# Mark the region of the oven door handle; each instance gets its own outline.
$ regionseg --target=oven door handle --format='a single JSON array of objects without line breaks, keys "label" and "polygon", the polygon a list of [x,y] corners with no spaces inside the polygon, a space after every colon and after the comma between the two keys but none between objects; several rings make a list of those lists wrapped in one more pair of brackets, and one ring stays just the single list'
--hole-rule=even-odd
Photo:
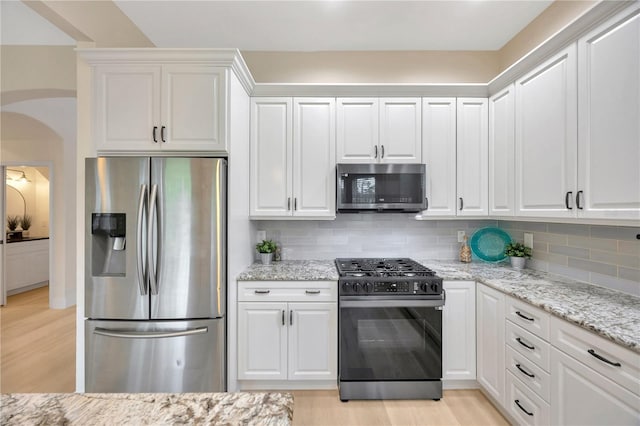
[{"label": "oven door handle", "polygon": [[357,308],[400,307],[398,308],[409,307],[413,308],[416,307],[436,308],[444,306],[444,299],[430,299],[426,300],[406,299],[395,299],[391,300],[387,299],[383,300],[371,300],[373,297],[368,297],[356,299],[346,299],[346,297],[342,297],[339,302],[340,307],[349,308]]}]

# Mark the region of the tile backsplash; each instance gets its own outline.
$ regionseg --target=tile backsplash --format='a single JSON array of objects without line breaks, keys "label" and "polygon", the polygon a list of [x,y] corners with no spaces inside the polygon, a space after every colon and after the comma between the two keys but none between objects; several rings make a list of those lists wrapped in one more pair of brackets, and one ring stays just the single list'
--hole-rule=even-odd
[{"label": "tile backsplash", "polygon": [[628,227],[512,221],[480,220],[415,220],[413,214],[339,214],[335,221],[256,221],[256,229],[267,231],[267,237],[281,244],[283,259],[333,259],[339,257],[410,257],[416,259],[428,259],[447,260],[457,259],[460,245],[457,241],[457,231],[462,230],[470,237],[477,229],[489,226],[497,226],[506,230],[514,240],[523,241],[525,232],[533,232],[533,255],[528,264],[530,268],[558,274],[640,296],[640,240],[636,240],[636,234],[640,233],[640,227]]}]

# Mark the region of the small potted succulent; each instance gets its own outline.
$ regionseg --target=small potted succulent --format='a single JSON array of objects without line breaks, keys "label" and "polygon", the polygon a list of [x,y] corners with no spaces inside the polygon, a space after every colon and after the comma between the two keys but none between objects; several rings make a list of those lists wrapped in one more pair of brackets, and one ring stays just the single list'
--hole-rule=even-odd
[{"label": "small potted succulent", "polygon": [[15,231],[17,227],[20,222],[20,216],[16,215],[8,215],[6,219],[7,221],[7,226],[10,232],[11,231]]},{"label": "small potted succulent", "polygon": [[28,231],[32,224],[32,218],[30,215],[26,214],[20,218],[20,225],[23,231],[24,231],[23,234],[26,235],[28,234],[27,230]]},{"label": "small potted succulent", "polygon": [[261,262],[266,265],[271,264],[272,259],[275,252],[277,248],[275,243],[271,240],[262,240],[260,243],[256,244],[256,248],[259,253],[261,258]]},{"label": "small potted succulent", "polygon": [[524,246],[524,244],[517,242],[511,242],[506,245],[505,250],[505,254],[510,257],[511,266],[516,269],[524,269],[526,263],[526,259],[531,257],[531,248]]}]

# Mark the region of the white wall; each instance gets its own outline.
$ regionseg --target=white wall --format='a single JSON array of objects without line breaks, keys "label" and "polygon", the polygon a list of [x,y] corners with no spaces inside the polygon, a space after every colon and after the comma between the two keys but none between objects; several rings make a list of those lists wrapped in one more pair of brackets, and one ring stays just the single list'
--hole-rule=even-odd
[{"label": "white wall", "polygon": [[[30,182],[7,182],[7,185],[13,188],[7,188],[6,207],[6,216],[16,215],[22,216],[25,210],[26,203],[26,212],[32,219],[32,225],[29,230],[29,237],[40,236],[49,236],[49,180],[39,172],[36,168],[30,167],[10,167],[8,173],[10,177],[19,175],[12,170],[18,170],[23,171]],[[20,196],[17,191],[21,193],[24,198],[24,202]],[[17,229],[21,229],[20,225]]]}]

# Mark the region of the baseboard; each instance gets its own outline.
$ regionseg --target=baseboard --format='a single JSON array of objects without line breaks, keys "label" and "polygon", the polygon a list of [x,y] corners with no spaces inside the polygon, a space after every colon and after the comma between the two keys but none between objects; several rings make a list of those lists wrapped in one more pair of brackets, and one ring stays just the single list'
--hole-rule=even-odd
[{"label": "baseboard", "polygon": [[7,292],[7,296],[10,296],[18,294],[29,291],[49,285],[49,281],[43,281],[41,282],[26,286],[15,289],[9,290]]},{"label": "baseboard", "polygon": [[338,390],[337,380],[324,380],[318,381],[314,380],[304,381],[288,381],[254,380],[250,381],[244,380],[238,380],[237,385],[239,391],[252,390],[334,390]]},{"label": "baseboard", "polygon": [[453,390],[474,389],[479,389],[480,386],[476,380],[443,380],[443,390]]}]

